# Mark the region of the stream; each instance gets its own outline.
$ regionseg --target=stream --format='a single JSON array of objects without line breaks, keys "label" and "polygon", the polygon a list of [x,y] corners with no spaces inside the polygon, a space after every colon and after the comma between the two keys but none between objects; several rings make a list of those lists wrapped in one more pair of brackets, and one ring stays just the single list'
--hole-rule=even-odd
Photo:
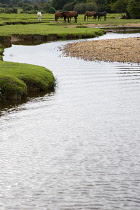
[{"label": "stream", "polygon": [[[24,103],[1,107],[0,114],[0,163],[1,167],[0,174],[0,209],[3,210],[111,210],[140,210],[140,65],[133,63],[118,63],[91,61],[86,61],[76,58],[65,57],[59,48],[68,43],[78,41],[76,40],[70,41],[62,41],[50,42],[34,46],[14,45],[10,48],[5,49],[4,55],[4,61],[9,61],[33,64],[43,66],[51,70],[57,80],[57,85],[54,92],[47,94],[29,97]],[[140,37],[140,33],[130,34],[124,34],[109,33],[93,39],[106,39],[132,37]]]}]

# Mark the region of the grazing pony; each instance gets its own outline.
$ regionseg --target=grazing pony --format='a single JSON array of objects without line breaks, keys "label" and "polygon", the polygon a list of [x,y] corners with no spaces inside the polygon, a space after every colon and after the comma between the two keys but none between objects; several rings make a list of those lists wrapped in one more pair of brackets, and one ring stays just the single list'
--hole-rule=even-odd
[{"label": "grazing pony", "polygon": [[55,15],[55,21],[57,22],[59,18],[62,18],[63,17],[62,12],[56,12]]},{"label": "grazing pony", "polygon": [[101,17],[105,17],[104,18],[105,21],[106,19],[107,12],[103,11],[105,12],[96,12],[96,14],[94,16],[95,20],[98,16],[98,22],[100,20],[101,22]]},{"label": "grazing pony", "polygon": [[77,23],[77,21],[78,13],[75,11],[63,11],[65,12],[61,12],[61,13],[64,18],[64,22],[66,22],[66,19],[68,19],[68,23],[72,22],[71,21],[71,18],[74,17],[75,21],[73,22]]},{"label": "grazing pony", "polygon": [[92,15],[94,20],[95,17],[93,16],[97,13],[94,11],[86,11],[85,15],[84,16],[84,21],[87,19],[88,22],[88,17],[92,17]]},{"label": "grazing pony", "polygon": [[38,21],[41,21],[42,13],[40,12],[37,13],[38,19]]}]

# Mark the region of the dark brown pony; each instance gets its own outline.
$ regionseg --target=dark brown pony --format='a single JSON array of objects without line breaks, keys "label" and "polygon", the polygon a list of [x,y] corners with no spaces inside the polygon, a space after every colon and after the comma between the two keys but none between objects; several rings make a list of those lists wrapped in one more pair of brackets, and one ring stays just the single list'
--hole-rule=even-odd
[{"label": "dark brown pony", "polygon": [[67,18],[68,19],[68,23],[72,22],[71,21],[71,18],[74,17],[75,21],[73,22],[77,23],[77,21],[78,13],[75,11],[65,11],[60,13],[63,15],[61,16],[65,18],[64,19],[65,23]]},{"label": "dark brown pony", "polygon": [[94,20],[95,17],[93,16],[97,13],[94,11],[86,11],[85,15],[84,16],[84,21],[87,19],[88,22],[88,17],[92,17],[92,15]]},{"label": "dark brown pony", "polygon": [[58,21],[58,19],[63,17],[62,12],[56,12],[55,15],[55,21]]},{"label": "dark brown pony", "polygon": [[100,20],[101,22],[101,17],[105,17],[104,18],[105,21],[106,19],[107,12],[103,11],[105,12],[96,12],[96,14],[94,16],[95,20],[98,16],[98,22]]}]

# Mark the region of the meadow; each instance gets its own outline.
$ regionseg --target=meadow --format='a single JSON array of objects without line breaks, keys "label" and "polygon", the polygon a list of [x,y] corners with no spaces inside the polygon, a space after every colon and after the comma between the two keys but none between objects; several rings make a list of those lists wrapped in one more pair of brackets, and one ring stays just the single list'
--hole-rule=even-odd
[{"label": "meadow", "polygon": [[[140,23],[140,19],[119,19],[121,18],[123,14],[113,13],[109,13],[108,12],[106,21],[103,20],[103,17],[101,21],[94,20],[93,18],[89,18],[89,20],[88,21],[84,21],[84,14],[80,14],[78,15],[78,19],[77,23],[74,23],[73,19],[71,23],[72,24],[76,25],[91,24],[96,24],[96,25],[100,23],[100,24],[115,25],[124,25],[128,23]],[[25,24],[30,23],[38,23],[37,16],[36,14],[6,14],[2,13],[1,15],[0,13],[0,25],[3,25],[15,22],[16,23],[21,23]],[[40,25],[41,23],[45,23],[48,25],[62,25],[64,26],[68,24],[66,23],[64,23],[62,19],[59,19],[57,24],[54,20],[54,14],[43,14],[42,19]]]}]

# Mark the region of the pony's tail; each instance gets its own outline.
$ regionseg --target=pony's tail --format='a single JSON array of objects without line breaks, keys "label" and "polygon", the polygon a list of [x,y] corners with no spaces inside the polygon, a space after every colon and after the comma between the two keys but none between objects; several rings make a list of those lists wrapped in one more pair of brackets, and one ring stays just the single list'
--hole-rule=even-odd
[{"label": "pony's tail", "polygon": [[86,13],[84,16],[84,22],[86,19]]},{"label": "pony's tail", "polygon": [[57,22],[58,19],[56,15],[55,16],[55,21]]}]

